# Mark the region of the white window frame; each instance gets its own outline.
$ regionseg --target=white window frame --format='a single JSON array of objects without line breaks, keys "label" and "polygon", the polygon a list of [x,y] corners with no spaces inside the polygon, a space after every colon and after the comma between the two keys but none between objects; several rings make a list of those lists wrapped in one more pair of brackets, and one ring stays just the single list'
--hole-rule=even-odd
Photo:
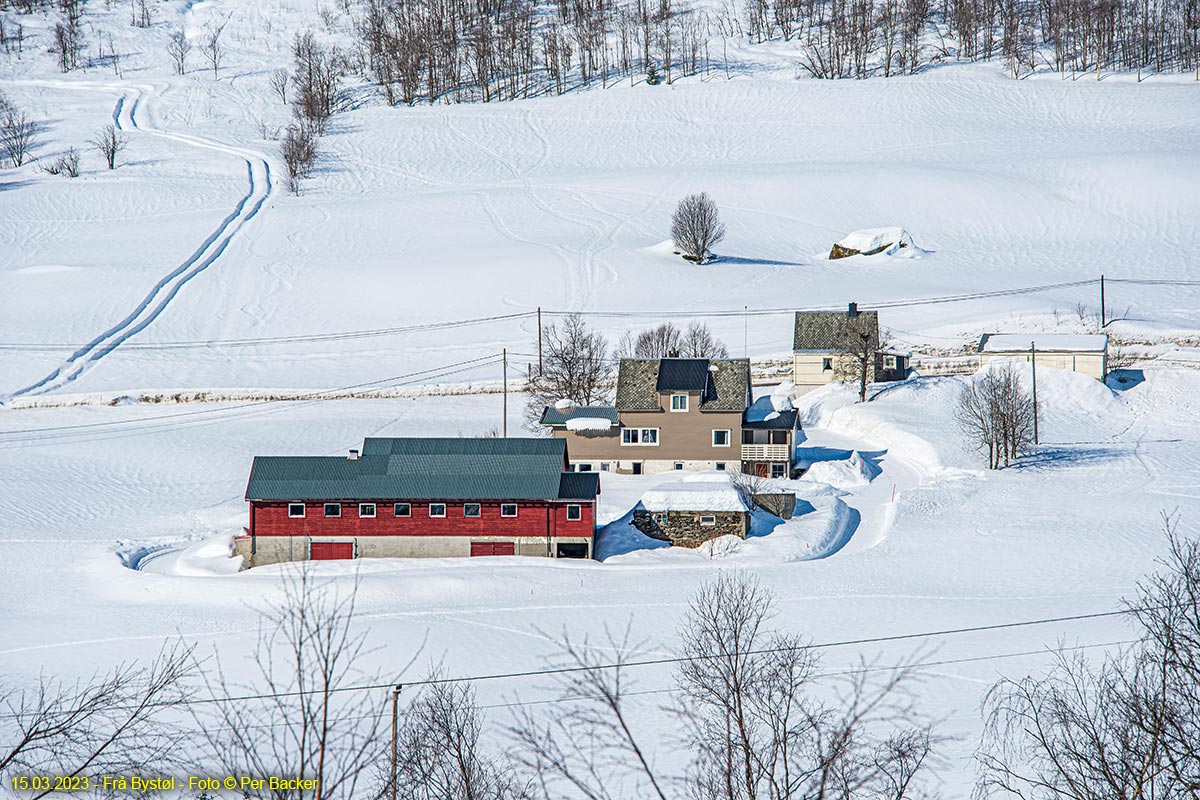
[{"label": "white window frame", "polygon": [[[501,504],[500,511],[501,518],[517,518],[519,509],[518,504],[507,504]],[[505,512],[509,508],[513,509],[511,514]]]},{"label": "white window frame", "polygon": [[[411,503],[394,503],[394,516],[397,518],[406,518],[411,517]],[[404,509],[404,513],[399,513],[402,506]]]},{"label": "white window frame", "polygon": [[580,521],[582,517],[581,505],[577,504],[569,504],[566,508],[566,517],[567,521]]},{"label": "white window frame", "polygon": [[897,361],[896,356],[890,355],[884,355],[883,362],[884,368],[889,369],[893,369],[897,368]]},{"label": "white window frame", "polygon": [[[481,518],[482,507],[480,503],[464,503],[463,510],[464,518]],[[467,513],[471,507],[475,507],[476,513],[474,514]]]},{"label": "white window frame", "polygon": [[[670,411],[676,413],[684,413],[689,411],[689,395],[685,393],[683,394],[672,394],[670,400]],[[682,400],[681,407],[677,407],[677,400]]]},{"label": "white window frame", "polygon": [[[329,518],[341,518],[341,503],[324,503],[324,517]],[[335,513],[330,514],[330,509],[335,509]]]},{"label": "white window frame", "polygon": [[682,471],[684,468],[684,462],[675,462],[673,467],[675,471]]},{"label": "white window frame", "polygon": [[[732,447],[732,429],[712,429],[712,447]],[[718,444],[716,440],[718,433],[724,433],[725,444]]]},{"label": "white window frame", "polygon": [[[305,518],[306,512],[306,507],[304,503],[289,503],[287,509],[288,518]],[[293,511],[298,508],[300,513],[293,513]]]},{"label": "white window frame", "polygon": [[[447,508],[445,503],[429,503],[428,513],[430,518],[445,518],[446,514]],[[434,513],[435,507],[441,509],[441,513]]]},{"label": "white window frame", "polygon": [[[631,427],[622,429],[622,446],[658,446],[659,442],[660,428],[640,428]],[[648,442],[645,440],[652,437],[654,441]]]},{"label": "white window frame", "polygon": [[[774,479],[779,479],[786,478],[786,467],[784,464],[776,463],[772,463],[770,467],[770,477]],[[776,475],[777,470],[780,474]]]},{"label": "white window frame", "polygon": [[706,527],[716,526],[716,519],[715,515],[700,515],[699,520],[699,525]]},{"label": "white window frame", "polygon": [[358,514],[359,518],[375,518],[377,515],[377,504],[373,503],[360,503],[358,507]]}]

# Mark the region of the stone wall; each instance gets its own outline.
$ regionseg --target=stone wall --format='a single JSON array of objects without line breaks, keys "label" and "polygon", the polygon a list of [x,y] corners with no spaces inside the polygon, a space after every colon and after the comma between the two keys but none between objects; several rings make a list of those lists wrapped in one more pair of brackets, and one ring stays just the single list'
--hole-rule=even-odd
[{"label": "stone wall", "polygon": [[[652,512],[639,508],[634,511],[632,524],[641,532],[653,538],[669,541],[672,545],[693,548],[712,539],[728,535],[744,538],[749,528],[750,515],[745,512],[704,512],[686,511]],[[700,521],[702,516],[713,516],[716,524],[702,525]]]}]

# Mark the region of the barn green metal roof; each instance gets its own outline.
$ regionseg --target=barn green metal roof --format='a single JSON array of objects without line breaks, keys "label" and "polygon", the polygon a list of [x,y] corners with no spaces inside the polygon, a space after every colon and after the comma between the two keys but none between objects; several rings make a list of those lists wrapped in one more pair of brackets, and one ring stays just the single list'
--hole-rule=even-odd
[{"label": "barn green metal roof", "polygon": [[574,406],[569,409],[560,409],[553,406],[546,407],[540,420],[540,424],[551,426],[564,426],[568,420],[579,418],[588,418],[607,419],[614,425],[618,424],[618,414],[616,408],[611,406]]},{"label": "barn green metal roof", "polygon": [[254,460],[246,493],[247,500],[484,499],[558,499],[566,487],[574,500],[584,488],[568,481],[565,487],[562,481],[566,442],[554,439],[376,438],[365,440],[361,458],[298,456],[258,456]]}]

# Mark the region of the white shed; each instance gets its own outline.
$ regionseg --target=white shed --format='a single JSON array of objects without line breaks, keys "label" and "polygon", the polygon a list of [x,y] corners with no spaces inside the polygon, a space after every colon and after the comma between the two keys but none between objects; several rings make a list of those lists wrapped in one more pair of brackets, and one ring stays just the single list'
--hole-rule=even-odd
[{"label": "white shed", "polygon": [[1031,361],[1032,351],[1036,351],[1038,365],[1078,372],[1103,381],[1107,372],[1107,356],[1108,336],[1103,334],[1003,333],[989,333],[982,336],[978,348],[981,364],[986,365],[992,358],[1013,358],[1027,362]]}]

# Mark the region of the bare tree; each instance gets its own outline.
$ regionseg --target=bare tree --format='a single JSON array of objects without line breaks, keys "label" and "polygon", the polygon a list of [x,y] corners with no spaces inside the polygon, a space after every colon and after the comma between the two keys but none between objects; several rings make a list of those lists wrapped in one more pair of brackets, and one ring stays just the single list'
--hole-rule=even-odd
[{"label": "bare tree", "polygon": [[131,5],[131,26],[142,28],[149,28],[151,24],[152,18],[151,9],[148,0],[132,0]]},{"label": "bare tree", "polygon": [[671,234],[675,245],[686,258],[700,264],[706,263],[711,255],[710,248],[723,240],[726,232],[725,226],[720,220],[716,205],[706,192],[687,196],[678,203],[672,219]]},{"label": "bare tree", "polygon": [[340,57],[337,50],[323,46],[310,31],[296,36],[293,47],[295,65],[291,81],[293,88],[293,105],[298,117],[310,124],[318,135],[323,135],[328,119],[340,109]]},{"label": "bare tree", "polygon": [[1016,797],[1031,800],[1094,800],[1098,798],[1152,798],[1164,800],[1194,800],[1200,790],[1200,616],[1200,543],[1179,536],[1174,518],[1164,518],[1170,549],[1161,571],[1141,584],[1137,599],[1128,606],[1142,628],[1137,643],[1092,661],[1076,650],[1060,649],[1051,668],[1044,675],[1001,679],[984,699],[985,730],[977,757],[979,772],[977,798]]},{"label": "bare tree", "polygon": [[[433,681],[404,711],[404,720],[398,731],[395,763],[387,765],[384,790],[380,797],[400,797],[408,800],[518,800],[527,796],[514,775],[514,763],[510,760],[488,755],[484,735],[485,720],[475,698],[474,689],[469,684],[437,682],[441,673],[434,673]],[[395,774],[395,786],[390,782]]]},{"label": "bare tree", "polygon": [[8,103],[5,108],[0,108],[0,153],[7,157],[13,167],[19,167],[23,165],[34,143],[38,127],[26,112],[17,109]]},{"label": "bare tree", "polygon": [[699,321],[692,321],[681,337],[680,356],[687,358],[728,358],[728,348],[714,336],[706,324]]},{"label": "bare tree", "polygon": [[114,125],[109,124],[96,133],[90,142],[102,156],[110,170],[115,169],[116,159],[127,143],[125,137],[118,132]]},{"label": "bare tree", "polygon": [[[189,733],[169,721],[188,696],[187,684],[193,674],[195,662],[190,647],[178,644],[165,648],[149,666],[136,667],[129,663],[86,681],[70,683],[43,676],[33,689],[19,690],[0,685],[0,705],[9,721],[0,731],[0,771],[8,777],[24,774],[62,776],[70,778],[100,774],[166,773],[182,765]],[[23,797],[42,798],[54,793],[53,787],[38,788]]]},{"label": "bare tree", "polygon": [[581,406],[591,405],[602,401],[608,393],[611,383],[611,371],[607,354],[607,343],[601,333],[590,330],[579,314],[572,314],[560,324],[543,327],[544,356],[542,373],[531,375],[527,388],[526,423],[530,429],[539,430],[538,422],[546,407],[564,399]]},{"label": "bare tree", "polygon": [[705,323],[693,320],[684,332],[672,323],[668,322],[640,332],[636,337],[627,332],[622,338],[615,352],[615,356],[627,358],[727,358],[728,351],[724,344],[715,338]]},{"label": "bare tree", "polygon": [[834,343],[837,354],[834,359],[834,376],[840,380],[858,384],[860,402],[865,402],[868,384],[875,380],[876,364],[881,348],[881,339],[878,327],[878,316],[873,312],[864,313],[857,311],[857,304],[851,304],[846,315],[839,320],[834,331]]},{"label": "bare tree", "polygon": [[995,364],[966,384],[960,393],[955,412],[956,421],[970,441],[986,453],[989,469],[1000,469],[1030,450],[1033,443],[1034,416],[1035,412],[1031,394],[1024,389],[1017,371],[1011,363]]},{"label": "bare tree", "polygon": [[55,52],[57,53],[58,63],[62,72],[67,72],[78,66],[83,46],[83,39],[80,16],[74,13],[67,13],[61,21],[55,24],[54,31]]},{"label": "bare tree", "polygon": [[[306,562],[283,575],[283,602],[263,614],[254,659],[257,674],[253,682],[242,686],[230,682],[218,660],[216,678],[207,682],[213,703],[194,706],[198,724],[217,762],[230,774],[286,776],[316,781],[311,793],[286,787],[271,789],[268,795],[278,800],[360,798],[375,768],[385,761],[384,721],[387,717],[385,697],[341,691],[350,684],[381,682],[378,675],[365,673],[361,662],[369,653],[365,634],[352,630],[357,585],[343,590],[317,579],[311,563]],[[231,701],[227,698],[250,694],[262,699]]]},{"label": "bare tree", "polygon": [[224,56],[224,47],[221,38],[228,21],[228,19],[220,22],[210,22],[206,28],[199,48],[212,69],[214,80],[218,78],[218,70]]},{"label": "bare tree", "polygon": [[186,71],[186,60],[191,48],[191,44],[184,30],[180,28],[169,35],[166,47],[168,54],[171,59],[174,70],[177,75],[183,75]]},{"label": "bare tree", "polygon": [[279,96],[282,104],[287,105],[287,93],[290,80],[290,75],[287,69],[280,68],[273,71],[270,77],[270,86],[277,96]]},{"label": "bare tree", "polygon": [[72,146],[53,161],[43,165],[43,170],[49,174],[56,175],[64,175],[70,178],[76,178],[79,174],[79,152]]},{"label": "bare tree", "polygon": [[293,194],[299,194],[302,187],[302,181],[310,176],[318,154],[317,137],[312,127],[305,123],[289,125],[280,143],[280,152],[285,164],[288,190]]}]

